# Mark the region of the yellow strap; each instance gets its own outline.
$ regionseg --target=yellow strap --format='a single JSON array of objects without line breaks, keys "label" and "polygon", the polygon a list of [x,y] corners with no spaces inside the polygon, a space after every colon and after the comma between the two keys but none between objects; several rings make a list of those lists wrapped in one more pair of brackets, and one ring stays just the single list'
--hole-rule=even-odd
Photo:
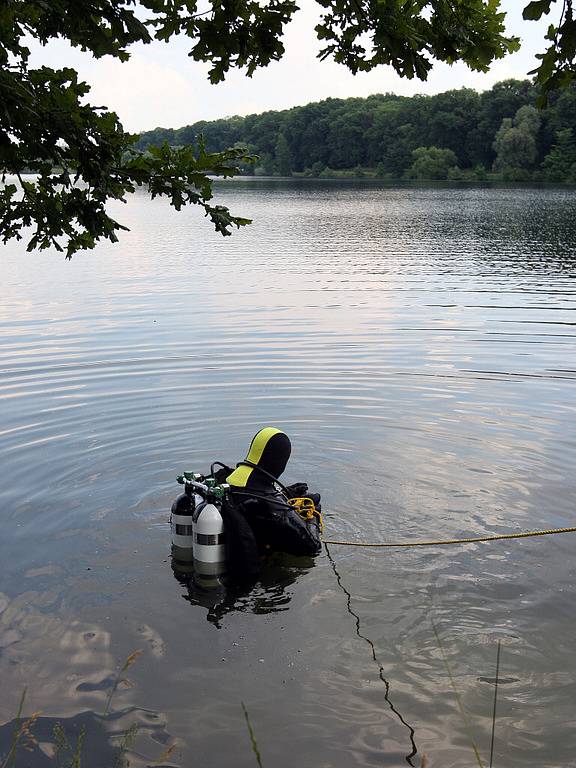
[{"label": "yellow strap", "polygon": [[402,548],[436,546],[440,546],[456,544],[463,544],[492,541],[511,539],[516,539],[576,532],[576,527],[561,528],[515,533],[457,539],[412,541],[402,542],[367,542],[340,540],[335,540],[323,539],[325,544],[348,546],[376,548]]}]

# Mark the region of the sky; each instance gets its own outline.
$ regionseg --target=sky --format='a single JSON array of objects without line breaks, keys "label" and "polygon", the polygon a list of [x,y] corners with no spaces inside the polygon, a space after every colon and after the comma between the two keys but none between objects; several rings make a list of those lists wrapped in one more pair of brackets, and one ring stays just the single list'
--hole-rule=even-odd
[{"label": "sky", "polygon": [[195,62],[186,55],[189,49],[186,40],[132,46],[130,62],[125,63],[109,58],[96,60],[58,40],[43,48],[33,45],[33,63],[51,66],[73,66],[91,87],[90,103],[105,106],[117,112],[126,129],[136,132],[159,126],[177,128],[197,121],[283,109],[331,97],[342,98],[390,92],[403,95],[434,94],[453,88],[468,87],[483,90],[506,78],[524,78],[536,65],[535,53],[545,49],[544,33],[550,21],[524,22],[521,13],[525,3],[520,0],[502,0],[502,9],[507,12],[507,33],[519,36],[523,43],[520,51],[496,62],[488,74],[473,72],[463,65],[436,64],[426,82],[402,79],[388,66],[354,76],[343,66],[330,61],[319,62],[316,57],[320,46],[313,31],[321,8],[313,0],[302,0],[299,11],[287,29],[285,40],[286,53],[283,59],[257,72],[250,79],[240,71],[231,72],[224,83],[212,86],[207,79],[208,66]]}]

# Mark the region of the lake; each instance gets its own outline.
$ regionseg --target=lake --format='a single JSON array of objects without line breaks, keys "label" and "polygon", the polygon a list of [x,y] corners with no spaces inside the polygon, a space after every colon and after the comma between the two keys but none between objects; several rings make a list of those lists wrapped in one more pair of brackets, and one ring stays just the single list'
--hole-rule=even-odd
[{"label": "lake", "polygon": [[[116,246],[105,244],[68,262],[56,253],[26,254],[22,244],[3,246],[0,318],[0,516],[0,723],[0,755],[8,749],[21,694],[27,688],[25,714],[41,711],[34,728],[37,740],[17,765],[54,766],[53,727],[61,722],[72,749],[84,728],[83,768],[111,768],[118,745],[124,747],[132,766],[164,765],[248,768],[257,765],[241,704],[245,705],[265,768],[425,765],[440,768],[476,766],[470,730],[484,765],[489,764],[497,644],[501,645],[493,766],[575,767],[576,534],[416,549],[367,549],[330,546],[313,560],[277,556],[267,563],[257,587],[241,598],[196,588],[171,567],[169,509],[180,490],[174,479],[182,470],[207,470],[211,461],[239,462],[258,428],[273,424],[289,433],[293,450],[284,481],[305,480],[322,494],[327,538],[370,542],[436,540],[574,526],[576,486],[576,193],[558,188],[387,186],[366,182],[244,180],[218,185],[217,200],[255,223],[225,239],[196,210],[177,213],[140,193],[112,210],[130,229]],[[459,710],[443,651],[470,727]],[[125,662],[135,650],[143,651],[126,670]]]}]

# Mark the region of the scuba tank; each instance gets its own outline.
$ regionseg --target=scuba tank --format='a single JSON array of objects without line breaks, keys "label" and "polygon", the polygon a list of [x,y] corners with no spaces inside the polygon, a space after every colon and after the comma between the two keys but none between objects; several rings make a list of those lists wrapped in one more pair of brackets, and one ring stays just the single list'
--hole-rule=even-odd
[{"label": "scuba tank", "polygon": [[226,572],[226,561],[224,541],[224,525],[220,510],[222,501],[228,487],[227,485],[217,486],[214,478],[206,478],[204,482],[206,487],[205,500],[195,508],[192,518],[193,548],[194,571],[200,576],[217,577]]},{"label": "scuba tank", "polygon": [[189,481],[194,481],[201,476],[190,473],[185,473],[178,477],[178,482],[184,485],[184,492],[173,503],[171,509],[172,555],[174,569],[184,574],[192,572],[193,554],[193,517],[196,507],[202,503],[202,497],[195,493],[194,485]]},{"label": "scuba tank", "polygon": [[217,485],[214,477],[208,477],[190,472],[185,472],[177,478],[177,482],[184,485],[184,493],[177,498],[172,506],[171,522],[172,538],[172,567],[176,574],[188,579],[192,574],[196,583],[203,588],[208,589],[221,586],[220,577],[226,572],[226,559],[224,541],[224,523],[220,512],[222,501],[229,487],[228,485]]}]

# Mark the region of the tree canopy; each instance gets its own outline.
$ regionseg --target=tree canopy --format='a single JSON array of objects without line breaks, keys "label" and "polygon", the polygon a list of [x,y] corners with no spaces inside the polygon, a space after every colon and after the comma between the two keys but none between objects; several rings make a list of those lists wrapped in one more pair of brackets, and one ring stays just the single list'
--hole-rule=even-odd
[{"label": "tree canopy", "polygon": [[[547,160],[560,132],[576,129],[576,84],[551,94],[546,109],[534,108],[540,91],[530,80],[509,80],[500,82],[480,93],[468,88],[448,91],[434,95],[405,97],[392,94],[374,94],[366,98],[330,99],[284,110],[197,123],[179,128],[157,128],[141,135],[136,145],[140,150],[165,142],[175,147],[185,145],[199,134],[203,135],[209,151],[216,152],[234,145],[246,146],[259,158],[256,163],[243,166],[242,173],[269,176],[351,177],[370,174],[384,179],[429,178],[467,180],[570,181],[573,154],[556,152],[555,161]],[[449,159],[451,155],[440,155],[434,150],[451,150],[456,162],[429,163],[431,157]],[[564,133],[563,145],[569,146],[571,139]]]},{"label": "tree canopy", "polygon": [[[217,84],[232,67],[243,68],[250,74],[284,55],[283,31],[298,9],[294,0],[176,0],[5,0],[0,6],[0,168],[5,182],[8,175],[20,177],[20,184],[6,182],[0,190],[0,234],[4,241],[22,237],[22,227],[33,227],[28,249],[54,246],[70,256],[79,249],[90,248],[102,237],[115,242],[121,225],[106,213],[106,202],[112,199],[122,200],[139,185],[148,189],[153,196],[164,195],[176,209],[190,203],[201,206],[220,234],[230,234],[231,228],[249,223],[221,206],[213,205],[210,175],[230,176],[237,172],[237,163],[249,160],[249,151],[238,147],[210,153],[199,138],[183,147],[160,146],[143,151],[135,148],[136,137],[126,132],[115,113],[87,103],[88,88],[71,68],[30,67],[29,38],[44,44],[59,37],[96,57],[111,56],[126,62],[132,44],[166,41],[183,34],[190,40],[190,58],[210,63],[209,78]],[[435,61],[464,62],[473,69],[485,72],[493,61],[520,47],[518,39],[505,35],[504,16],[495,0],[317,0],[323,11],[316,32],[322,44],[320,58],[332,57],[355,73],[388,63],[403,77],[425,79]],[[569,84],[575,75],[576,29],[571,0],[535,0],[525,5],[524,18],[537,19],[554,8],[560,8],[558,21],[547,30],[549,43],[536,74],[542,101],[551,89]],[[285,165],[290,160],[287,141],[275,137]],[[38,174],[33,183],[22,176],[28,170]]]}]

